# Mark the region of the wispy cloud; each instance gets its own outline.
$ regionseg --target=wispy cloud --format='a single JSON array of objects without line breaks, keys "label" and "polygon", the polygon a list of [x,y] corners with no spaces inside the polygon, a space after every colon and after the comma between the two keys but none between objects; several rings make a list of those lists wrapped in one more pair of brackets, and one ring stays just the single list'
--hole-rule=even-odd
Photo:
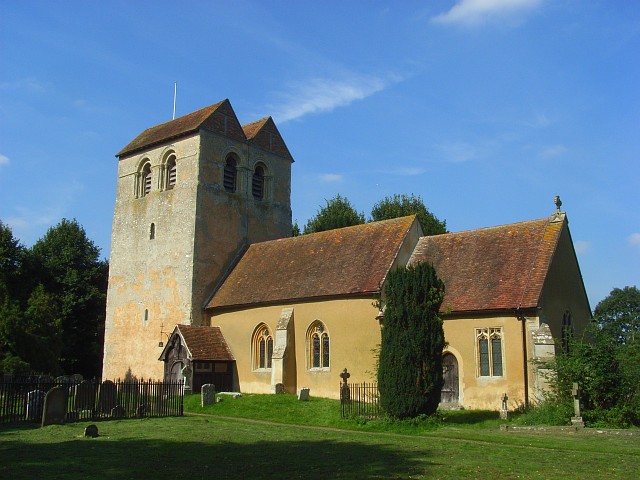
[{"label": "wispy cloud", "polygon": [[640,248],[640,233],[633,233],[628,237],[628,241],[631,246],[638,248]]},{"label": "wispy cloud", "polygon": [[582,254],[584,254],[590,251],[592,246],[590,241],[578,240],[574,242],[574,247],[576,252]]},{"label": "wispy cloud", "polygon": [[544,158],[550,158],[559,156],[563,154],[568,151],[568,148],[562,145],[555,145],[544,148],[540,153],[540,156]]},{"label": "wispy cloud", "polygon": [[495,19],[516,18],[540,5],[543,0],[460,0],[448,11],[431,18],[434,23],[469,26],[482,24]]},{"label": "wispy cloud", "polygon": [[344,176],[339,174],[323,174],[319,176],[320,180],[327,183],[338,183],[343,181],[344,180]]},{"label": "wispy cloud", "polygon": [[391,75],[386,77],[378,76],[355,76],[339,79],[316,78],[303,82],[298,82],[291,84],[288,91],[280,94],[282,101],[280,105],[272,106],[273,116],[279,124],[280,123],[300,118],[308,114],[329,112],[337,108],[346,106],[355,101],[364,99],[383,90],[389,86],[402,80],[401,76]]},{"label": "wispy cloud", "polygon": [[26,78],[10,82],[0,82],[0,90],[26,90],[36,92],[45,92],[47,89],[46,85],[40,81],[34,78]]},{"label": "wispy cloud", "polygon": [[460,163],[472,160],[478,156],[478,152],[476,147],[470,144],[462,142],[450,143],[442,145],[439,147],[443,154],[445,160],[455,163]]},{"label": "wispy cloud", "polygon": [[10,162],[8,157],[4,155],[0,154],[0,166],[8,165]]}]

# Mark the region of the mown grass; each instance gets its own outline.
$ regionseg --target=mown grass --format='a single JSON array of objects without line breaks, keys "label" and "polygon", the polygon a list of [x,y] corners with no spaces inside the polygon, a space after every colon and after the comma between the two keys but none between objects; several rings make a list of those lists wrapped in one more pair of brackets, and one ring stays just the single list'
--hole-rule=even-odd
[{"label": "mown grass", "polygon": [[98,438],[83,438],[86,422],[41,428],[0,426],[0,479],[54,478],[157,479],[171,478],[206,479],[294,478],[317,479],[342,478],[365,479],[409,478],[636,478],[640,468],[640,436],[539,431],[501,432],[496,412],[446,412],[437,418],[398,422],[387,420],[341,420],[338,401],[312,398],[309,402],[298,402],[294,395],[245,395],[238,399],[227,398],[221,403],[202,409],[199,394],[185,398],[186,417],[175,418],[109,421],[97,423],[100,433]]},{"label": "mown grass", "polygon": [[212,416],[187,416],[176,418],[111,421],[98,423],[100,437],[84,439],[83,431],[88,422],[40,428],[0,428],[0,479],[77,479],[84,478],[119,479],[201,479],[303,478],[307,479],[468,478],[636,478],[640,467],[640,445],[637,437],[597,436],[560,433],[553,434],[529,433],[509,434],[495,430],[442,428],[420,435],[361,432],[309,426],[295,426]]}]

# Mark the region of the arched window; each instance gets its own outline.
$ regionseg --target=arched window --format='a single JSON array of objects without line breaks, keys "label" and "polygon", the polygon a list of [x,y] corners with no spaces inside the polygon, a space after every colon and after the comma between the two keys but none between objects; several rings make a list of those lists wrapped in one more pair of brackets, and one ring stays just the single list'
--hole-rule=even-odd
[{"label": "arched window", "polygon": [[177,173],[176,162],[176,158],[175,154],[171,154],[167,159],[165,169],[166,178],[165,181],[165,189],[170,190],[168,189],[173,189],[176,183]]},{"label": "arched window", "polygon": [[486,328],[476,330],[478,369],[479,376],[503,376],[502,346],[502,333],[501,328]]},{"label": "arched window", "polygon": [[252,194],[254,199],[259,201],[264,199],[265,175],[265,167],[259,164],[255,167],[252,179]]},{"label": "arched window", "polygon": [[571,312],[567,310],[563,315],[562,324],[561,337],[562,347],[564,352],[568,352],[570,348],[570,344],[574,333],[574,329],[572,321],[572,317]]},{"label": "arched window", "polygon": [[143,197],[150,193],[151,189],[151,165],[147,161],[144,165],[141,172],[141,196]]},{"label": "arched window", "polygon": [[238,162],[231,154],[227,158],[224,169],[224,173],[223,184],[225,190],[230,193],[234,193],[236,191],[237,175],[237,166]]},{"label": "arched window", "polygon": [[323,323],[319,321],[315,321],[310,327],[307,334],[308,356],[308,368],[313,369],[329,369],[330,363],[330,338]]},{"label": "arched window", "polygon": [[253,366],[254,370],[263,369],[271,369],[272,365],[273,345],[273,337],[267,325],[261,324],[256,330],[254,334],[252,343],[253,361]]}]

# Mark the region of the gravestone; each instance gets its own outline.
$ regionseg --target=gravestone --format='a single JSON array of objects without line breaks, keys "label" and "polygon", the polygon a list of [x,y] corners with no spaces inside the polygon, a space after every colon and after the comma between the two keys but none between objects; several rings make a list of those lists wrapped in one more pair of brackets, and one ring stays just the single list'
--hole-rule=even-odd
[{"label": "gravestone", "polygon": [[504,393],[502,399],[500,414],[500,419],[507,420],[509,415],[508,408],[508,398],[507,393]]},{"label": "gravestone", "polygon": [[46,393],[41,390],[35,390],[27,393],[26,412],[26,420],[41,420],[43,411],[45,397]]},{"label": "gravestone", "polygon": [[111,380],[107,380],[102,382],[99,388],[98,397],[98,411],[102,414],[109,414],[116,405],[117,403],[117,390],[115,385]]},{"label": "gravestone", "polygon": [[91,437],[93,438],[98,437],[98,429],[96,425],[92,424],[93,425],[89,425],[85,428],[84,435],[86,437]]},{"label": "gravestone", "polygon": [[120,405],[117,405],[113,408],[112,408],[110,413],[112,418],[116,419],[125,418],[126,414],[126,412],[124,408]]},{"label": "gravestone", "polygon": [[185,393],[190,393],[191,391],[191,380],[193,371],[190,365],[188,363],[181,371],[182,376],[183,374],[184,384],[184,389]]},{"label": "gravestone", "polygon": [[285,392],[284,384],[280,383],[277,383],[275,386],[275,394],[284,394]]},{"label": "gravestone", "polygon": [[310,389],[306,387],[302,387],[299,391],[298,396],[298,400],[301,401],[308,401],[309,399],[309,393]]},{"label": "gravestone", "polygon": [[204,384],[201,389],[201,406],[203,407],[207,406],[212,405],[216,402],[216,394],[215,385],[211,384]]},{"label": "gravestone", "polygon": [[341,402],[350,402],[350,389],[348,383],[348,379],[350,378],[350,374],[348,372],[346,367],[340,375],[343,382],[340,389],[340,396]]},{"label": "gravestone", "polygon": [[57,386],[48,391],[45,397],[44,404],[44,409],[42,419],[42,426],[53,424],[62,424],[64,423],[67,410],[68,389],[64,387]]},{"label": "gravestone", "polygon": [[574,382],[573,385],[572,393],[574,400],[574,415],[571,419],[571,423],[573,427],[583,428],[584,424],[583,420],[581,416],[580,407],[580,391],[578,383]]},{"label": "gravestone", "polygon": [[87,381],[83,381],[74,387],[74,410],[78,411],[87,410],[93,410],[95,408],[96,388],[93,383]]},{"label": "gravestone", "polygon": [[144,403],[140,403],[137,408],[137,416],[138,418],[142,418],[146,417],[147,413],[147,407]]}]

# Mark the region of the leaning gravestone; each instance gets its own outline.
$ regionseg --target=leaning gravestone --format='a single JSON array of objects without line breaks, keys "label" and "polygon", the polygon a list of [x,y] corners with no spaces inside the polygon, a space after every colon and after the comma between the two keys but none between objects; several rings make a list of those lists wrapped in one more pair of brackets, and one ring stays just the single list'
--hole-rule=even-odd
[{"label": "leaning gravestone", "polygon": [[35,390],[27,393],[26,412],[26,420],[41,420],[43,411],[44,401],[46,393],[41,390]]},{"label": "leaning gravestone", "polygon": [[102,414],[110,414],[112,410],[117,404],[117,390],[115,385],[111,380],[106,380],[100,384],[98,395],[98,411]]},{"label": "leaning gravestone", "polygon": [[58,386],[48,391],[45,397],[44,404],[44,410],[42,418],[42,426],[53,424],[62,424],[64,423],[67,410],[67,388]]},{"label": "leaning gravestone", "polygon": [[110,413],[112,418],[118,419],[127,417],[126,416],[126,412],[124,408],[121,405],[117,405],[113,408],[112,408]]},{"label": "leaning gravestone", "polygon": [[216,394],[215,385],[211,384],[204,384],[201,389],[201,406],[203,407],[215,404],[216,398]]},{"label": "leaning gravestone", "polygon": [[301,401],[308,401],[309,399],[309,393],[310,389],[306,387],[304,387],[300,389],[298,395],[298,400]]}]

